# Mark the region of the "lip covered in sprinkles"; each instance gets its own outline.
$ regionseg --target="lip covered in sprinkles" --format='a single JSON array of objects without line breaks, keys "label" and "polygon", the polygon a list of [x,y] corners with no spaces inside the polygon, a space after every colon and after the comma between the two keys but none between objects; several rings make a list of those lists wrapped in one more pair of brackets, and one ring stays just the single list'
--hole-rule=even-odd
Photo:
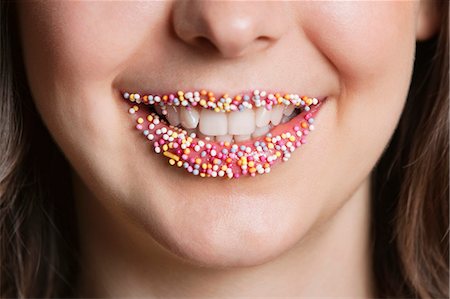
[{"label": "lip covered in sprinkles", "polygon": [[[202,91],[196,92],[179,93],[159,96],[147,95],[142,96],[136,93],[123,92],[121,96],[131,104],[128,112],[135,116],[136,128],[152,144],[154,152],[167,158],[169,165],[184,169],[189,173],[201,177],[222,177],[230,179],[246,176],[254,177],[258,174],[270,173],[272,166],[281,161],[288,161],[295,149],[306,143],[307,135],[314,130],[314,117],[325,100],[292,94],[274,94],[256,90],[250,95],[237,95],[232,99],[226,94],[217,99],[212,92]],[[282,126],[287,128],[280,132],[276,127],[264,136],[243,142],[227,142],[211,141],[197,137],[195,133],[190,134],[183,128],[170,125],[165,119],[149,109],[146,105],[161,105],[163,113],[165,105],[192,107],[199,106],[206,109],[211,109],[219,113],[224,112],[240,111],[257,107],[265,107],[269,110],[275,105],[293,105],[301,109],[301,113]]]}]

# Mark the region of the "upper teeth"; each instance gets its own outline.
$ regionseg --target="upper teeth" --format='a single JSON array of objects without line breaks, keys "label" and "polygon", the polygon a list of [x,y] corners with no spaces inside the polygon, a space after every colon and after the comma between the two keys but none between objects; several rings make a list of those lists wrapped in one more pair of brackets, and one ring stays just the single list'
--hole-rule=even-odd
[{"label": "upper teeth", "polygon": [[[187,129],[195,129],[194,131],[197,135],[206,136],[211,140],[224,141],[232,141],[230,140],[240,141],[264,135],[269,132],[272,127],[281,123],[289,121],[295,114],[293,106],[276,105],[272,110],[268,110],[264,107],[254,109],[245,109],[241,111],[229,112],[231,113],[216,112],[212,110],[201,108],[191,108],[169,106],[156,109],[159,114],[166,114],[166,118],[171,125],[176,126],[180,125]],[[288,113],[290,110],[290,114],[286,115],[284,113]]]}]

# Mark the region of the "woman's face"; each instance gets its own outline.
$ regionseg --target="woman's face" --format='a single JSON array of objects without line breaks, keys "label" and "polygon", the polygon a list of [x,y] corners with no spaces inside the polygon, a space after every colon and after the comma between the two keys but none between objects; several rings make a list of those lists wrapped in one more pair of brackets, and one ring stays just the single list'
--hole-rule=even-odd
[{"label": "woman's face", "polygon": [[[290,248],[332,217],[367,179],[393,133],[405,102],[413,66],[418,8],[418,2],[323,2],[236,2],[196,1],[114,2],[34,1],[19,4],[19,12],[25,64],[34,101],[47,127],[70,162],[76,175],[98,202],[119,222],[124,219],[172,252],[192,262],[212,266],[255,265],[275,257]],[[326,101],[315,118],[315,130],[309,134],[307,142],[293,152],[289,161],[275,165],[269,174],[228,179],[222,177],[201,178],[176,167],[170,167],[166,158],[153,152],[153,145],[137,129],[135,116],[129,114],[130,103],[121,98],[121,92],[143,90],[154,93],[196,90],[203,88],[220,93],[237,94],[244,90],[263,89],[316,97],[327,96]]]}]

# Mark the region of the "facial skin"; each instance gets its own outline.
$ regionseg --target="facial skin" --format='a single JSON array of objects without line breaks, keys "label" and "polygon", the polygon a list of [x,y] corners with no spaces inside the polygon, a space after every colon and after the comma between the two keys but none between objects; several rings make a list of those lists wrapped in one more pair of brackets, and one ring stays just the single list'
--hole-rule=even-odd
[{"label": "facial skin", "polygon": [[[309,295],[349,294],[351,277],[365,281],[361,289],[353,288],[360,295],[370,293],[368,239],[368,181],[370,173],[393,133],[404,106],[413,66],[416,34],[425,39],[431,33],[430,24],[421,14],[419,2],[407,1],[365,2],[258,2],[210,1],[107,2],[34,1],[19,4],[19,12],[25,63],[30,87],[37,107],[55,140],[72,165],[80,224],[80,235],[86,263],[92,266],[96,278],[114,289],[112,281],[122,281],[130,290],[138,288],[139,280],[125,280],[125,273],[156,280],[178,271],[180,277],[170,277],[184,286],[183,293],[218,295],[205,287],[193,288],[198,284],[207,282],[223,283],[245,272],[248,278],[255,274],[282,273],[286,285],[275,284],[288,295],[288,286],[303,281],[302,292]],[[251,89],[280,90],[314,96],[326,95],[329,99],[316,119],[316,130],[310,135],[306,145],[295,152],[289,162],[280,164],[269,175],[235,180],[200,179],[168,166],[166,161],[150,152],[151,147],[133,128],[134,123],[118,93],[120,89],[144,89],[160,92],[206,88],[232,94]],[[341,289],[306,283],[299,271],[314,278],[327,277],[334,280],[332,263],[341,264]],[[157,288],[155,283],[152,294],[181,294],[172,289]],[[194,272],[204,280],[190,280],[190,289],[178,280],[194,276]],[[257,294],[239,286],[240,293]],[[95,292],[93,284],[84,289]]]}]

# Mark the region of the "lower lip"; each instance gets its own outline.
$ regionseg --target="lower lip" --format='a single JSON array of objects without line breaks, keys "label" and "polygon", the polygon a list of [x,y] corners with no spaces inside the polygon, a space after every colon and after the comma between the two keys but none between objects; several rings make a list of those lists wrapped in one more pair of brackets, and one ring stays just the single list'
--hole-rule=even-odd
[{"label": "lower lip", "polygon": [[275,127],[266,135],[246,141],[230,143],[225,142],[209,141],[198,137],[192,138],[187,132],[180,128],[172,126],[142,105],[132,105],[128,112],[134,116],[135,127],[151,144],[155,153],[168,160],[168,164],[177,168],[184,169],[187,173],[200,177],[225,178],[232,179],[255,176],[270,173],[272,168],[279,163],[288,161],[295,150],[305,144],[307,137],[314,129],[314,121],[319,111],[326,101],[325,97],[316,105],[310,107],[310,111],[303,111],[288,122]]}]

